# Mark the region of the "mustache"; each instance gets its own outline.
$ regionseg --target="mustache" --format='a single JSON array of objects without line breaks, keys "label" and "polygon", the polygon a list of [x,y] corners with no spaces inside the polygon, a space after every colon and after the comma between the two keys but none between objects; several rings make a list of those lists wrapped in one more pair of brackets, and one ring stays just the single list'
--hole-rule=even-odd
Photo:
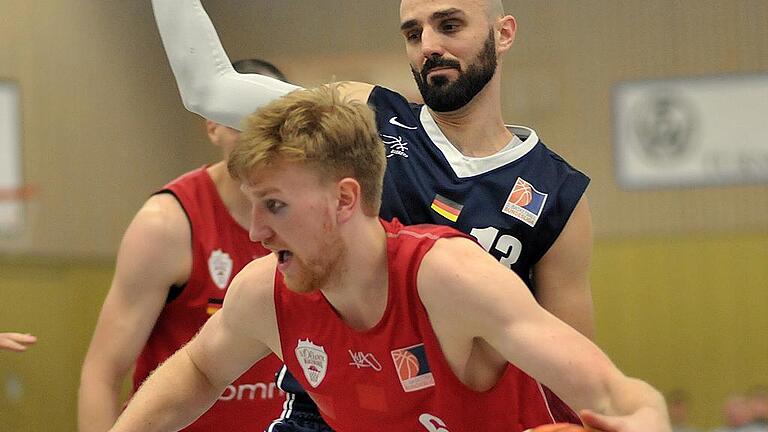
[{"label": "mustache", "polygon": [[437,56],[430,56],[425,62],[422,69],[421,73],[422,79],[426,81],[428,73],[435,68],[446,67],[454,68],[461,71],[460,64],[457,60],[447,59]]}]

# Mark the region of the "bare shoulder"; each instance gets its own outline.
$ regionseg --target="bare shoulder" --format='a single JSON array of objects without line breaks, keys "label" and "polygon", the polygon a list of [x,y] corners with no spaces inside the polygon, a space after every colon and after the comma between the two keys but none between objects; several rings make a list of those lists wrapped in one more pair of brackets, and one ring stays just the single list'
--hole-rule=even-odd
[{"label": "bare shoulder", "polygon": [[139,230],[142,235],[150,237],[146,243],[152,243],[152,241],[167,241],[186,242],[188,245],[191,234],[189,223],[185,212],[180,204],[175,197],[170,194],[165,193],[154,195],[149,198],[138,212],[131,223],[130,229]]},{"label": "bare shoulder", "polygon": [[266,256],[255,260],[245,266],[235,277],[232,281],[225,297],[225,305],[231,309],[238,309],[243,308],[247,310],[255,308],[260,311],[267,312],[274,309],[274,286],[276,266],[276,260],[273,253]]},{"label": "bare shoulder", "polygon": [[[537,281],[537,285],[546,285],[545,290],[550,285],[558,287],[570,281],[579,280],[588,285],[588,275],[593,245],[593,234],[590,209],[586,196],[582,196],[576,206],[562,231],[551,247],[534,267],[534,275]],[[551,284],[547,279],[551,277],[553,279]]]},{"label": "bare shoulder", "polygon": [[279,340],[277,336],[277,327],[274,300],[274,284],[276,260],[273,253],[264,257],[254,260],[243,268],[232,281],[225,297],[221,319],[228,328],[246,338],[259,340],[268,346],[275,352],[279,352]]},{"label": "bare shoulder", "polygon": [[374,88],[374,85],[366,83],[350,81],[344,81],[336,83],[336,84],[341,96],[350,100],[365,103],[367,103],[370,95]]},{"label": "bare shoulder", "polygon": [[[586,196],[582,196],[575,207],[555,245],[559,242],[574,243],[587,243],[591,244],[592,232],[592,224],[590,207]],[[582,244],[582,247],[586,246]]]},{"label": "bare shoulder", "polygon": [[434,301],[441,302],[452,296],[462,296],[467,294],[466,290],[471,290],[478,280],[493,274],[499,269],[500,265],[477,244],[471,240],[463,237],[453,237],[438,239],[431,249],[425,254],[418,273],[418,291],[424,302]]},{"label": "bare shoulder", "polygon": [[[172,284],[185,282],[191,270],[191,230],[186,214],[176,199],[168,194],[159,194],[149,198],[134,217],[124,234],[118,253],[115,279],[122,284],[130,285],[139,288],[143,285],[152,285],[164,290]],[[141,273],[135,270],[142,269]]]},{"label": "bare shoulder", "polygon": [[531,297],[530,291],[516,274],[500,263],[473,241],[462,237],[439,239],[425,256],[418,274],[418,292],[426,308],[446,308],[454,306],[460,302],[463,308],[481,311],[493,308],[497,302],[510,300],[521,297]]}]

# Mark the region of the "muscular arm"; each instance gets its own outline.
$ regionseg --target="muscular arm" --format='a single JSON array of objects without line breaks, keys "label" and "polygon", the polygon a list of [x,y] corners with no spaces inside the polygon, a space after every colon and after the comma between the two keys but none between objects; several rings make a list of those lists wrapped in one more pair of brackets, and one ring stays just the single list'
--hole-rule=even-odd
[{"label": "muscular arm", "polygon": [[270,256],[250,264],[233,279],[222,308],[209,319],[195,338],[166,361],[145,381],[115,425],[112,431],[175,431],[189,424],[211,407],[227,386],[256,362],[267,355],[271,349],[279,350],[279,346],[269,347],[276,339],[276,325],[272,292],[274,261]]},{"label": "muscular arm", "polygon": [[627,431],[668,432],[669,428],[663,399],[660,394],[644,382],[624,376],[600,349],[578,332],[558,319],[539,305],[516,274],[507,270],[466,238],[440,239],[425,257],[418,276],[419,293],[434,325],[444,351],[454,357],[448,361],[453,365],[466,365],[469,354],[457,354],[456,346],[476,344],[478,340],[484,341],[500,355],[500,359],[485,363],[484,367],[503,360],[513,363],[536,379],[549,387],[573,408],[578,410],[591,409],[626,422],[616,430]]},{"label": "muscular arm", "polygon": [[[203,117],[239,130],[243,119],[258,108],[300,87],[264,75],[252,74],[239,74],[233,68],[211,22],[199,0],[151,0],[159,32],[185,107]],[[340,89],[342,94],[366,102],[372,86],[359,83],[351,83]]]},{"label": "muscular arm", "polygon": [[594,318],[589,273],[592,249],[592,226],[588,203],[586,197],[582,197],[555,243],[533,269],[533,279],[536,286],[537,301],[547,310],[589,338],[594,339]]},{"label": "muscular arm", "polygon": [[137,214],[125,233],[118,254],[114,278],[102,308],[82,370],[78,406],[79,428],[81,432],[107,431],[118,417],[122,403],[120,396],[122,385],[131,368],[147,340],[164,305],[170,285],[183,283],[187,280],[191,266],[190,232],[188,222],[178,202],[168,193],[151,197]]}]

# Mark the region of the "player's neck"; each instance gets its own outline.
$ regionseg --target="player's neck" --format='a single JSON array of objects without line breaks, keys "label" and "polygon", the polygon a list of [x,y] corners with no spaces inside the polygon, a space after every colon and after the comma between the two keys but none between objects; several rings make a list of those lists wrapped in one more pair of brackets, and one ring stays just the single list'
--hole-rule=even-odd
[{"label": "player's neck", "polygon": [[430,110],[431,115],[447,139],[465,156],[476,157],[483,157],[493,155],[505,147],[512,138],[512,134],[505,126],[501,111],[501,104],[499,74],[497,74],[480,93],[475,96],[468,104],[456,111],[439,113]]},{"label": "player's neck", "polygon": [[240,190],[240,183],[232,178],[228,173],[225,161],[221,161],[207,168],[207,171],[213,181],[220,196],[229,213],[237,223],[245,229],[249,229],[250,219],[250,204],[247,198]]},{"label": "player's neck", "polygon": [[377,218],[365,218],[344,233],[347,247],[346,260],[343,266],[344,270],[333,283],[322,289],[324,295],[344,321],[352,328],[360,331],[372,328],[380,321],[386,310],[388,295],[388,266],[386,233]]}]

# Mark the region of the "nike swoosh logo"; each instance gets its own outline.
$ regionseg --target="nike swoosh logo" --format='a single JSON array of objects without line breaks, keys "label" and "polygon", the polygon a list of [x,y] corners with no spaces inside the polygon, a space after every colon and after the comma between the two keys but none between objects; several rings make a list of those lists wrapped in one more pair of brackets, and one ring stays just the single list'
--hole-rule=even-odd
[{"label": "nike swoosh logo", "polygon": [[418,128],[416,127],[408,126],[401,123],[397,120],[397,116],[395,116],[391,118],[390,117],[389,122],[390,124],[403,128],[411,130],[415,130]]}]

